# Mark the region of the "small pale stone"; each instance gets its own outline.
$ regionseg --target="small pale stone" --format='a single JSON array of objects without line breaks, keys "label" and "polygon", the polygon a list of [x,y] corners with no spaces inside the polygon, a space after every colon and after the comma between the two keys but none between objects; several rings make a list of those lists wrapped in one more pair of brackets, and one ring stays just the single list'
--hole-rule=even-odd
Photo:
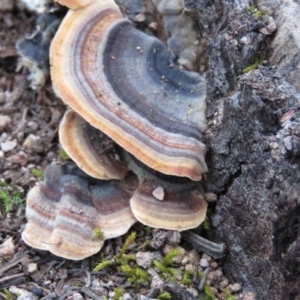
[{"label": "small pale stone", "polygon": [[164,280],[162,279],[158,276],[155,276],[152,278],[151,287],[152,288],[158,289],[162,290],[164,286]]},{"label": "small pale stone", "polygon": [[11,236],[10,238],[3,242],[0,246],[0,256],[2,259],[9,260],[13,255],[15,251],[14,248],[13,238]]},{"label": "small pale stone", "polygon": [[33,151],[39,153],[43,152],[43,147],[41,145],[41,141],[39,137],[32,134],[28,135],[23,144],[24,147]]},{"label": "small pale stone", "polygon": [[29,263],[27,266],[27,270],[29,273],[33,273],[33,272],[37,271],[38,267],[37,269],[37,264],[35,263]]},{"label": "small pale stone", "polygon": [[10,140],[12,141],[8,141],[1,143],[1,149],[3,152],[7,152],[13,150],[17,145],[17,140]]},{"label": "small pale stone", "polygon": [[38,126],[38,124],[37,123],[33,121],[29,121],[27,124],[27,128],[28,127],[33,130],[37,130]]},{"label": "small pale stone", "polygon": [[181,235],[179,231],[168,231],[172,233],[169,236],[168,235],[166,239],[168,243],[175,244],[179,244],[181,240]]},{"label": "small pale stone", "polygon": [[219,284],[222,288],[226,288],[228,286],[229,282],[226,280],[222,280]]},{"label": "small pale stone", "polygon": [[270,142],[270,148],[273,149],[278,149],[278,143],[274,142]]},{"label": "small pale stone", "polygon": [[75,292],[72,296],[72,300],[84,300],[84,299],[80,293]]},{"label": "small pale stone", "polygon": [[188,264],[185,266],[185,270],[191,272],[195,272],[196,268],[193,264]]},{"label": "small pale stone", "polygon": [[22,0],[22,1],[26,6],[27,9],[31,11],[34,11],[38,13],[43,13],[45,11],[46,5],[46,0]]},{"label": "small pale stone", "polygon": [[243,297],[242,300],[255,300],[256,298],[255,294],[251,292],[247,292]]},{"label": "small pale stone", "polygon": [[154,197],[158,200],[162,201],[164,198],[164,191],[162,187],[161,186],[157,187],[155,190],[154,189],[152,193]]},{"label": "small pale stone", "polygon": [[213,262],[209,265],[213,268],[216,269],[218,267],[218,263],[217,262]]},{"label": "small pale stone", "polygon": [[154,259],[154,254],[151,252],[137,252],[136,255],[136,261],[138,265],[144,268],[146,268],[150,267]]},{"label": "small pale stone", "polygon": [[153,30],[157,30],[158,26],[157,22],[152,22],[147,26]]},{"label": "small pale stone", "polygon": [[234,283],[231,288],[231,292],[235,293],[240,291],[242,289],[242,285],[238,283]]},{"label": "small pale stone", "polygon": [[280,120],[281,125],[283,126],[285,122],[286,122],[291,118],[294,116],[295,112],[294,110],[289,110],[289,111],[283,114]]},{"label": "small pale stone", "polygon": [[208,255],[205,253],[204,252],[201,258],[205,259],[209,262],[213,261],[212,260],[212,258]]},{"label": "small pale stone", "polygon": [[34,144],[39,140],[39,137],[36,136],[32,134],[31,134],[29,135],[28,135],[23,144],[24,147],[30,149],[31,149]]},{"label": "small pale stone", "polygon": [[214,279],[216,275],[215,276],[215,271],[212,271],[208,274],[207,279],[207,280],[211,280],[210,281],[214,280]]},{"label": "small pale stone", "polygon": [[250,39],[246,36],[245,36],[240,39],[240,43],[248,45],[250,43]]},{"label": "small pale stone", "polygon": [[139,14],[135,16],[134,21],[137,22],[145,22],[146,18],[146,17],[144,13],[139,13]]},{"label": "small pale stone", "polygon": [[199,255],[196,250],[193,250],[186,252],[183,258],[181,263],[184,265],[189,264],[187,263],[198,264],[200,259]]},{"label": "small pale stone", "polygon": [[37,300],[37,298],[34,294],[30,293],[27,293],[29,294],[19,296],[17,299],[18,300]]},{"label": "small pale stone", "polygon": [[199,261],[201,262],[199,263],[201,267],[205,268],[209,267],[209,263],[207,259],[203,258]]},{"label": "small pale stone", "polygon": [[15,286],[11,286],[9,289],[9,292],[15,295],[19,295],[18,296],[17,300],[37,300],[37,297],[33,294],[24,289],[19,288]]},{"label": "small pale stone", "polygon": [[187,291],[191,293],[195,298],[197,298],[199,293],[198,292],[195,288],[189,287],[191,288],[187,288]]},{"label": "small pale stone", "polygon": [[217,277],[221,277],[223,274],[221,270],[216,270],[215,273]]},{"label": "small pale stone", "polygon": [[205,196],[207,202],[215,202],[217,199],[218,198],[216,194],[212,193],[206,193]]},{"label": "small pale stone", "polygon": [[274,21],[270,23],[267,27],[268,31],[271,33],[273,33],[277,28],[276,24]]},{"label": "small pale stone", "polygon": [[0,158],[3,158],[4,156],[4,152],[0,150]]},{"label": "small pale stone", "polygon": [[10,117],[5,115],[0,115],[0,131],[1,131],[11,123],[11,121],[12,121]]}]

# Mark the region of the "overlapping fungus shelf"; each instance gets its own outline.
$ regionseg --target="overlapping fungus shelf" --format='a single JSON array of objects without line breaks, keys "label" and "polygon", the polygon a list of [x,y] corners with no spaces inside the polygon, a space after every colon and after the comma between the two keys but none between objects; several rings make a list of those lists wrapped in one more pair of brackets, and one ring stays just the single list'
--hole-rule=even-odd
[{"label": "overlapping fungus shelf", "polygon": [[[23,240],[29,245],[38,249],[51,251],[55,255],[75,260],[79,260],[98,252],[102,247],[104,240],[125,234],[128,230],[136,221],[130,209],[129,201],[137,182],[129,180],[126,182],[106,181],[96,180],[86,175],[76,167],[68,166],[62,167],[53,163],[46,168],[45,175],[45,181],[40,186],[36,186],[28,192],[27,200],[26,215],[28,222],[22,234]],[[102,236],[98,237],[96,233],[98,229],[102,231]]]},{"label": "overlapping fungus shelf", "polygon": [[[130,21],[123,18],[116,4],[112,1],[99,0],[76,10],[70,10],[61,25],[52,43],[50,56],[52,81],[57,94],[74,110],[94,127],[100,130],[150,168],[169,175],[187,177],[193,180],[200,180],[202,173],[208,171],[204,160],[205,146],[201,141],[202,137],[202,131],[206,128],[205,109],[205,101],[206,89],[204,79],[197,73],[185,70],[174,63],[175,58],[167,48],[158,39],[148,36],[134,28]],[[64,1],[67,6],[69,1]]]}]

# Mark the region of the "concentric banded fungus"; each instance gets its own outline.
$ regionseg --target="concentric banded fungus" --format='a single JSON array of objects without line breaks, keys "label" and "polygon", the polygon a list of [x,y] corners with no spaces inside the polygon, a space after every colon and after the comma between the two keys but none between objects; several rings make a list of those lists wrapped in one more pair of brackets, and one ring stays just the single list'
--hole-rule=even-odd
[{"label": "concentric banded fungus", "polygon": [[[202,136],[201,132],[206,128],[205,109],[205,83],[203,78],[196,73],[183,70],[174,64],[174,57],[160,41],[135,29],[129,21],[123,18],[116,4],[111,0],[98,0],[83,8],[69,11],[62,23],[52,43],[50,52],[51,72],[54,87],[58,95],[74,110],[93,126],[101,130],[122,147],[148,166],[160,172],[171,175],[187,177],[193,180],[200,180],[202,173],[208,171],[204,159],[205,146],[201,141]],[[63,1],[67,6],[69,1]]]},{"label": "concentric banded fungus", "polygon": [[[151,169],[131,156],[124,149],[121,154],[127,166],[122,169],[124,177],[125,175],[124,170],[131,169],[138,177],[139,181],[139,185],[130,200],[130,204],[134,215],[139,221],[148,226],[173,230],[185,230],[196,227],[205,220],[207,204],[202,193],[199,189],[199,183],[192,181],[188,178],[184,178],[164,175]],[[102,133],[98,130],[93,128],[76,113],[72,111],[68,111],[65,115],[60,127],[60,140],[63,141],[66,139],[71,141],[65,149],[69,147],[71,151],[75,152],[75,156],[81,158],[76,161],[83,170],[90,168],[90,161],[94,162],[95,166],[102,160],[101,149],[97,152],[97,145]],[[108,155],[105,159],[105,167],[115,164],[114,156]],[[90,138],[92,138],[94,145],[91,144]],[[91,151],[92,157],[89,156]]]},{"label": "concentric banded fungus", "polygon": [[[74,260],[79,260],[98,252],[101,248],[105,239],[113,238],[125,234],[128,230],[136,221],[129,207],[129,200],[136,186],[136,180],[119,182],[113,181],[102,181],[93,179],[84,174],[76,168],[62,167],[52,164],[47,167],[45,174],[45,181],[42,185],[34,187],[29,193],[27,197],[27,203],[26,214],[28,222],[22,235],[25,242],[32,247],[44,250],[49,250],[55,255]],[[103,237],[98,237],[96,233],[99,228],[103,233]]]},{"label": "concentric banded fungus", "polygon": [[[203,195],[194,184],[190,186],[183,184],[168,184],[165,182],[146,180],[141,182],[130,201],[132,211],[137,220],[146,225],[156,228],[162,228],[170,230],[179,230],[177,231],[187,230],[199,226],[204,220],[206,215],[207,205]],[[159,196],[154,193],[158,190]]]},{"label": "concentric banded fungus", "polygon": [[128,168],[132,170],[136,173],[139,179],[139,185],[130,200],[130,205],[133,213],[137,220],[144,224],[155,228],[159,228],[182,231],[197,227],[203,222],[206,216],[207,206],[203,193],[199,188],[199,183],[189,180],[191,179],[164,175],[152,170],[140,162],[132,158],[130,160],[130,155],[124,154],[128,163]]},{"label": "concentric banded fungus", "polygon": [[116,147],[112,141],[104,134],[91,126],[81,118],[78,114],[73,111],[68,111],[65,115],[60,125],[59,132],[60,142],[65,150],[81,169],[91,176],[100,179],[123,179],[127,172],[127,168],[124,163],[120,160],[120,156],[110,147]]}]

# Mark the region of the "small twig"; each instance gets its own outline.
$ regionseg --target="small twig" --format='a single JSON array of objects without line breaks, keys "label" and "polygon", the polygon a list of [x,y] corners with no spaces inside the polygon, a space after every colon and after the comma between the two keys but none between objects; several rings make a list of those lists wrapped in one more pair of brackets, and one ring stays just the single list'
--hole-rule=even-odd
[{"label": "small twig", "polygon": [[201,291],[203,290],[204,286],[205,283],[208,275],[212,269],[209,267],[207,268],[206,268],[203,274],[203,277],[202,277],[200,282],[198,286],[198,290]]},{"label": "small twig", "polygon": [[57,270],[61,268],[65,263],[67,261],[63,260],[54,268]]},{"label": "small twig", "polygon": [[6,271],[10,269],[16,265],[20,263],[22,263],[22,265],[28,262],[28,257],[26,254],[20,257],[18,257],[7,263],[0,269],[0,275],[1,277],[4,273]]},{"label": "small twig", "polygon": [[160,289],[158,288],[152,288],[146,295],[147,298],[153,298],[151,299],[155,298],[153,299],[157,298],[157,297],[160,293]]},{"label": "small twig", "polygon": [[47,296],[51,295],[51,291],[39,285],[34,282],[31,282],[31,284],[35,286],[37,288],[39,288],[43,290],[47,295]]},{"label": "small twig", "polygon": [[190,231],[184,231],[186,232],[182,232],[182,236],[186,241],[190,242],[193,246],[199,250],[204,252],[216,259],[224,257],[225,247],[224,243],[220,243],[220,244],[212,242],[206,239],[205,239],[198,235]]},{"label": "small twig", "polygon": [[76,268],[74,269],[68,270],[68,273],[71,275],[76,275],[77,272],[79,274],[83,272],[86,274],[87,280],[86,278],[86,283],[85,287],[90,287],[91,283],[91,275],[89,271],[84,269]]},{"label": "small twig", "polygon": [[0,279],[0,284],[13,279],[25,276],[25,273],[21,273],[17,274],[8,276],[5,277]]}]

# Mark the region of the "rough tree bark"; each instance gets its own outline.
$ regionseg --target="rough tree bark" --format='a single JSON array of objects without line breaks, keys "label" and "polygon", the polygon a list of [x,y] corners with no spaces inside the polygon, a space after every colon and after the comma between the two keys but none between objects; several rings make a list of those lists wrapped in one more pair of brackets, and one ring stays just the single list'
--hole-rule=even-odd
[{"label": "rough tree bark", "polygon": [[[267,17],[258,18],[247,10],[247,5],[254,4],[243,0],[234,0],[226,2],[218,0],[208,1],[185,0],[186,8],[197,23],[207,39],[209,65],[207,73],[208,91],[208,105],[207,116],[210,124],[206,134],[206,143],[208,147],[207,159],[209,171],[204,181],[205,191],[218,193],[219,198],[212,216],[212,227],[209,234],[212,241],[225,242],[227,246],[227,255],[221,262],[227,276],[234,280],[242,283],[245,291],[255,292],[257,299],[300,299],[300,172],[299,168],[300,148],[300,118],[299,113],[300,93],[300,28],[298,21],[300,14],[300,3],[296,0],[269,1],[265,0],[257,0],[255,4],[264,12],[268,10],[272,13],[277,25],[277,30],[274,35],[263,34]],[[264,55],[265,63],[257,69],[244,74],[243,69],[255,62],[259,55]]]}]

